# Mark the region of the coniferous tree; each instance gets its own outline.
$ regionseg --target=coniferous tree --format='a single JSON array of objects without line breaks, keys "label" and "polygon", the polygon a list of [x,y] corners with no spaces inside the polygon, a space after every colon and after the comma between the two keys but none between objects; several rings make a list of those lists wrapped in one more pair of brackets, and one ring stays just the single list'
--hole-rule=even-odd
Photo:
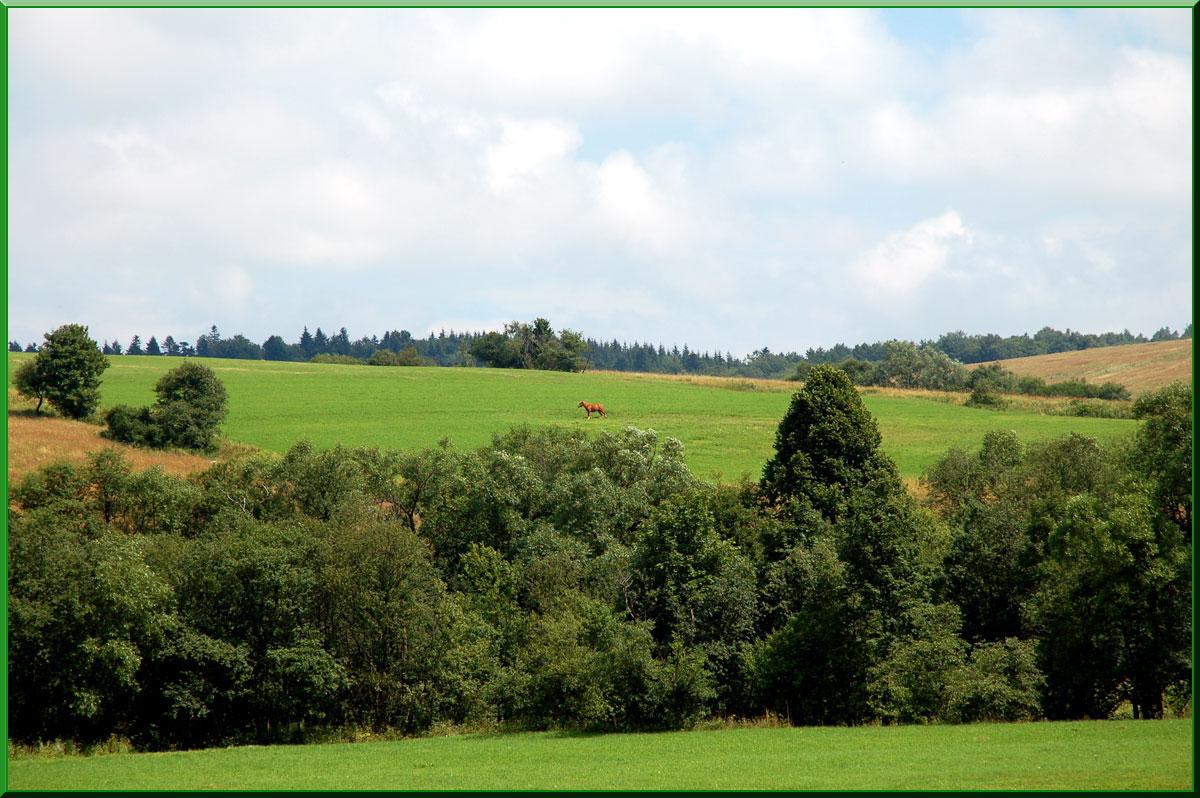
[{"label": "coniferous tree", "polygon": [[318,353],[315,347],[313,335],[309,331],[306,325],[301,335],[298,345],[305,360],[309,359],[314,355]]},{"label": "coniferous tree", "polygon": [[313,348],[314,354],[324,354],[329,353],[329,339],[319,326],[313,337]]},{"label": "coniferous tree", "polygon": [[149,340],[146,347],[146,354],[152,356],[163,355],[162,351],[156,337],[152,336]]},{"label": "coniferous tree", "polygon": [[845,373],[830,366],[818,366],[812,370],[802,390],[796,393],[777,431],[774,455],[764,469],[760,487],[768,501],[781,507],[799,503],[813,507],[827,520],[836,521],[841,514],[848,490],[867,482],[880,472],[894,473],[896,467],[878,450],[882,439],[877,425]]}]

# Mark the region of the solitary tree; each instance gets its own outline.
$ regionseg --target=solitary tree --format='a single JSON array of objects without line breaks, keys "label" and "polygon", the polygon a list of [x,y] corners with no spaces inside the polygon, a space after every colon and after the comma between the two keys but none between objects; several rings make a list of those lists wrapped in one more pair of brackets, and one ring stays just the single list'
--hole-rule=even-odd
[{"label": "solitary tree", "polygon": [[14,375],[14,383],[21,394],[38,399],[38,413],[44,400],[48,402],[67,417],[81,418],[90,414],[99,404],[100,374],[109,366],[109,362],[89,335],[86,325],[67,324],[46,335],[44,343],[34,359],[22,365]]},{"label": "solitary tree", "polygon": [[152,414],[162,431],[166,443],[191,448],[206,449],[212,446],[219,425],[227,411],[227,395],[223,385],[212,370],[197,363],[187,362],[166,373],[157,383],[155,389],[158,398]]}]

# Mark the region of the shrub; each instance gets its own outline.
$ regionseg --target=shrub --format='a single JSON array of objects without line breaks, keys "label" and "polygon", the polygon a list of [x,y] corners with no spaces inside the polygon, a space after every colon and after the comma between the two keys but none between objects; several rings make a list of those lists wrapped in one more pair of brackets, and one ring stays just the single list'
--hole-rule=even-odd
[{"label": "shrub", "polygon": [[1119,405],[1106,401],[1074,399],[1052,413],[1056,415],[1119,419],[1128,419],[1134,417],[1131,409],[1126,405]]},{"label": "shrub", "polygon": [[189,361],[169,371],[157,383],[155,389],[158,398],[155,406],[137,408],[120,405],[106,413],[106,436],[114,440],[137,445],[155,447],[176,446],[193,449],[210,449],[214,445],[218,426],[227,413],[227,396],[224,386],[210,368]]},{"label": "shrub", "polygon": [[994,363],[979,367],[971,371],[965,385],[973,390],[982,386],[997,393],[1010,393],[1016,390],[1019,384],[1015,375],[998,364]]},{"label": "shrub", "polygon": [[106,435],[114,440],[139,446],[161,447],[163,438],[162,431],[153,418],[149,407],[134,407],[127,405],[118,405],[105,412]]},{"label": "shrub", "polygon": [[1017,383],[1017,391],[1022,394],[1029,395],[1045,395],[1046,387],[1045,380],[1039,377],[1033,376],[1020,377]]},{"label": "shrub", "polygon": [[966,406],[987,409],[1001,409],[1008,406],[1008,401],[998,394],[992,386],[981,381],[973,388],[970,396],[965,403]]},{"label": "shrub", "polygon": [[1098,385],[1082,380],[1068,380],[1050,384],[1037,377],[1025,377],[1020,379],[1017,385],[1019,391],[1026,395],[1089,398],[1112,400],[1130,400],[1130,393],[1125,386],[1111,381]]},{"label": "shrub", "polygon": [[949,705],[944,719],[956,722],[1031,720],[1038,717],[1041,711],[1040,695],[1046,681],[1036,663],[1036,641],[1022,640],[1010,637],[998,642],[978,644],[971,652],[969,661],[956,670],[948,680]]},{"label": "shrub", "polygon": [[349,355],[325,353],[321,353],[313,356],[308,362],[326,364],[357,365],[363,365],[364,361]]}]

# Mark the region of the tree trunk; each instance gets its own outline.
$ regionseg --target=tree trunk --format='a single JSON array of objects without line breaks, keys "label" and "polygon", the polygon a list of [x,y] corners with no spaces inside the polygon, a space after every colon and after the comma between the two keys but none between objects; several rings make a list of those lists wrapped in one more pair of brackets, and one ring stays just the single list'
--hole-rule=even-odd
[{"label": "tree trunk", "polygon": [[1134,719],[1161,719],[1163,715],[1162,689],[1156,684],[1148,685],[1143,683],[1135,684],[1132,699]]}]

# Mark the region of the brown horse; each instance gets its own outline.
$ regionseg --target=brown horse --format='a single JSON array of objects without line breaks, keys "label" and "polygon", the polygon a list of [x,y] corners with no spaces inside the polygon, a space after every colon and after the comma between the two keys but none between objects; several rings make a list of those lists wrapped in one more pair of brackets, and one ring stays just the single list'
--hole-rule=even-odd
[{"label": "brown horse", "polygon": [[594,412],[599,414],[600,416],[605,417],[606,413],[602,404],[595,403],[595,404],[582,401],[578,405],[578,407],[584,408],[587,413],[587,418],[590,419],[592,413]]}]

